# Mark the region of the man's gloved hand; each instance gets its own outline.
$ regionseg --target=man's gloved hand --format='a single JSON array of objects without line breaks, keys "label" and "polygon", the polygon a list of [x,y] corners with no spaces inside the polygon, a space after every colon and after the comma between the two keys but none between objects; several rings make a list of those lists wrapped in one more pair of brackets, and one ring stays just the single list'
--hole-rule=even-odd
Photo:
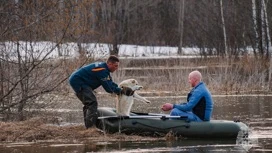
[{"label": "man's gloved hand", "polygon": [[134,92],[131,88],[127,87],[122,87],[121,92],[121,94],[123,94],[127,96],[131,96],[135,93]]}]

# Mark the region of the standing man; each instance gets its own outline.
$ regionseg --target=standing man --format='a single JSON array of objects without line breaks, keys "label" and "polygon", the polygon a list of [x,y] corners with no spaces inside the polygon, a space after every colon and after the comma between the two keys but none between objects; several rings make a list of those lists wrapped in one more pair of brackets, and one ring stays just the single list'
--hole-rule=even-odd
[{"label": "standing man", "polygon": [[79,100],[83,103],[84,107],[83,106],[83,111],[85,127],[89,128],[96,124],[96,123],[98,116],[97,108],[98,106],[97,100],[94,91],[96,89],[102,85],[106,92],[111,93],[131,95],[133,95],[133,91],[129,88],[123,89],[125,88],[119,88],[117,84],[113,82],[110,73],[112,73],[118,69],[119,65],[119,58],[113,55],[109,56],[106,62],[98,62],[92,63],[83,67],[82,67],[74,72],[72,74],[69,79],[69,82]]},{"label": "standing man", "polygon": [[201,81],[202,77],[201,73],[200,72],[195,70],[190,73],[188,79],[191,86],[192,87],[193,87],[187,97],[187,101],[186,103],[176,104],[167,103],[163,105],[161,109],[164,111],[168,111],[171,110],[170,115],[173,116],[187,116],[189,121],[199,121],[197,122],[206,121],[210,121],[212,114],[213,106],[213,102],[212,97],[210,93],[205,84]]}]

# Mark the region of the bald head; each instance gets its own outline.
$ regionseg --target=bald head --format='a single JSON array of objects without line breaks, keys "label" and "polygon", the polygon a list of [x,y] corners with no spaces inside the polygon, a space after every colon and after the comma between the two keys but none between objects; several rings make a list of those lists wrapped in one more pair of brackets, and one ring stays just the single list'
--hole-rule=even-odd
[{"label": "bald head", "polygon": [[192,71],[189,75],[188,80],[189,78],[189,83],[190,83],[192,87],[194,87],[201,81],[202,77],[201,73],[199,71],[195,70],[196,71]]}]

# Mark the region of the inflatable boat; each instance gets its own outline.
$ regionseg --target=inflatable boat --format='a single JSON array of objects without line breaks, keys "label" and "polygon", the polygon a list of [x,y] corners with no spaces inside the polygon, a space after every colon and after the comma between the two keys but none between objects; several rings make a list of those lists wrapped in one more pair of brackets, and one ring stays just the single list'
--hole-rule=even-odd
[{"label": "inflatable boat", "polygon": [[99,113],[98,121],[96,127],[108,133],[114,133],[118,132],[126,134],[133,134],[145,136],[164,136],[170,132],[176,136],[181,136],[187,138],[211,138],[236,139],[238,136],[244,138],[248,136],[248,132],[249,130],[248,126],[243,123],[238,121],[218,120],[213,120],[206,122],[198,122],[188,121],[186,116],[170,116],[165,114],[143,113],[136,113],[131,112],[129,116],[118,116],[114,108],[101,107],[97,109]]}]

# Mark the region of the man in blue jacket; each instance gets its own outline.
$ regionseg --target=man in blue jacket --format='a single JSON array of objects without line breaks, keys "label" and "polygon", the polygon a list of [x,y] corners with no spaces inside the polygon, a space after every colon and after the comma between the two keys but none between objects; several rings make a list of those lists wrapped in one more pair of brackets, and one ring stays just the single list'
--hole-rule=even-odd
[{"label": "man in blue jacket", "polygon": [[188,94],[186,103],[176,104],[167,103],[161,106],[163,111],[167,111],[171,110],[170,115],[173,116],[187,116],[189,121],[199,121],[197,122],[206,121],[210,121],[212,115],[213,107],[213,102],[212,97],[204,82],[201,81],[202,77],[201,73],[198,71],[192,71],[189,75],[188,79],[191,86],[193,87],[189,94]]},{"label": "man in blue jacket", "polygon": [[83,110],[84,119],[85,127],[89,128],[96,124],[96,123],[98,116],[97,108],[98,106],[96,97],[94,93],[94,90],[101,86],[105,89],[105,91],[109,93],[124,94],[129,95],[127,96],[133,95],[133,91],[129,88],[119,88],[117,84],[112,81],[112,78],[110,74],[111,73],[117,70],[119,66],[119,58],[113,55],[111,55],[107,60],[106,62],[98,62],[92,63],[81,68],[72,73],[69,79],[69,82],[74,91],[75,91],[76,95],[83,104],[84,105]]}]

